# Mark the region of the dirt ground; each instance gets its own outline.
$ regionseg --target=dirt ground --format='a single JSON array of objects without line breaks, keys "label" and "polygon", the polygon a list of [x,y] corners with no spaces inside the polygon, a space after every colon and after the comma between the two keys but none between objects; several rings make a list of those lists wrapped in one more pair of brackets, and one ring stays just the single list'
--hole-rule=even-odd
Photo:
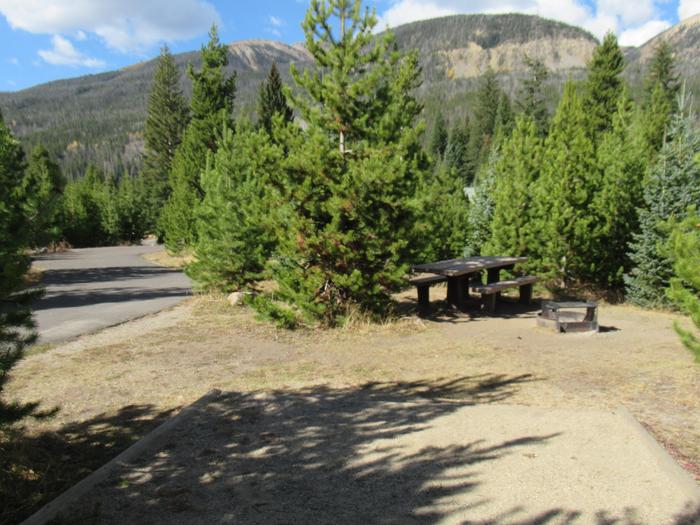
[{"label": "dirt ground", "polygon": [[[63,345],[34,352],[17,367],[6,394],[25,401],[42,400],[45,406],[57,406],[60,412],[50,421],[31,424],[28,430],[38,443],[61,448],[61,468],[33,456],[15,469],[22,474],[29,491],[35,484],[38,495],[25,506],[23,515],[110,458],[176,410],[215,388],[248,396],[261,391],[301,391],[311,388],[399,388],[404,398],[455,399],[476,403],[498,403],[548,408],[586,408],[612,410],[622,404],[665,446],[683,467],[700,480],[700,368],[679,342],[672,326],[676,316],[624,306],[603,305],[600,310],[601,334],[558,335],[535,326],[536,309],[525,309],[513,304],[503,305],[497,316],[438,314],[422,320],[411,315],[383,326],[357,325],[347,329],[285,332],[258,321],[247,308],[231,307],[221,298],[200,297],[167,312],[119,326]],[[49,468],[59,472],[50,483],[43,481]],[[410,293],[401,298],[408,303],[414,299]]]}]

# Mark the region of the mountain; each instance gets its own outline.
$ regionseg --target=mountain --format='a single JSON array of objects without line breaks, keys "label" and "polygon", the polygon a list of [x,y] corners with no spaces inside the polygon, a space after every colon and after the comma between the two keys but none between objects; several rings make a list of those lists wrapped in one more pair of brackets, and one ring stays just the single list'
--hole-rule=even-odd
[{"label": "mountain", "polygon": [[[424,80],[419,92],[428,116],[439,108],[453,119],[460,118],[470,110],[472,89],[484,70],[490,66],[498,73],[503,87],[511,94],[515,93],[524,72],[523,59],[525,55],[542,59],[553,72],[550,88],[553,104],[557,97],[560,84],[568,77],[581,78],[597,42],[591,34],[579,28],[535,16],[511,14],[507,15],[458,15],[408,24],[394,29],[398,46],[403,50],[416,49],[419,54]],[[68,176],[80,176],[89,162],[95,162],[107,171],[118,175],[124,170],[133,171],[139,169],[146,104],[155,63],[153,59],[111,72],[52,82],[13,93],[0,93],[0,108],[13,131],[29,147],[41,141],[59,161]],[[238,78],[237,114],[254,117],[257,90],[273,61],[277,63],[285,81],[290,83],[289,66],[293,63],[302,68],[311,64],[311,58],[301,44],[293,46],[266,40],[236,42],[230,46],[230,71],[236,70]],[[641,76],[658,38],[666,38],[675,46],[682,71],[697,77],[698,45],[700,38],[700,17],[695,17],[675,26],[639,49],[626,49],[631,79]],[[198,51],[174,56],[183,73],[188,61],[198,68]],[[183,75],[183,89],[189,94],[189,80]]]}]

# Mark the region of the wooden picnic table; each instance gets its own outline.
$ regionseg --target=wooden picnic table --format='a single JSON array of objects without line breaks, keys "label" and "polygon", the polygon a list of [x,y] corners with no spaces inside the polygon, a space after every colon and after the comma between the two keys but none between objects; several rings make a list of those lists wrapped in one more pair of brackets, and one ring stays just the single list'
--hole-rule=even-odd
[{"label": "wooden picnic table", "polygon": [[447,277],[448,289],[447,299],[449,303],[460,308],[464,306],[468,293],[470,276],[487,270],[487,284],[495,283],[500,280],[500,270],[505,269],[511,269],[517,264],[526,262],[528,257],[488,256],[473,257],[453,259],[412,266],[413,272],[422,272],[438,274]]}]

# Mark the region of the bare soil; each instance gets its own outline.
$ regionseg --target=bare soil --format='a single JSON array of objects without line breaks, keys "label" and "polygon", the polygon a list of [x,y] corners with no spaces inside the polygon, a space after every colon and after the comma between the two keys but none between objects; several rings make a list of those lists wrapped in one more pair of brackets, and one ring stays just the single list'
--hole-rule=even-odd
[{"label": "bare soil", "polygon": [[[536,309],[507,304],[493,317],[440,311],[426,320],[409,314],[414,303],[413,293],[401,295],[407,317],[384,325],[355,324],[345,329],[282,331],[257,320],[249,309],[229,306],[223,298],[199,297],[171,310],[28,356],[15,370],[6,395],[23,401],[42,400],[44,406],[58,406],[60,412],[49,421],[31,423],[27,429],[36,449],[58,447],[60,461],[24,448],[24,460],[4,468],[3,477],[17,486],[17,497],[34,494],[21,512],[0,514],[0,521],[21,517],[118,453],[166,417],[214,388],[248,395],[263,391],[300,391],[314,387],[343,388],[393,384],[417,399],[456,399],[478,403],[503,403],[548,408],[614,409],[621,404],[631,411],[696,479],[700,480],[700,368],[680,343],[671,326],[678,316],[623,306],[600,306],[601,333],[559,335],[535,326]],[[439,299],[445,290],[438,287],[434,296]]]}]

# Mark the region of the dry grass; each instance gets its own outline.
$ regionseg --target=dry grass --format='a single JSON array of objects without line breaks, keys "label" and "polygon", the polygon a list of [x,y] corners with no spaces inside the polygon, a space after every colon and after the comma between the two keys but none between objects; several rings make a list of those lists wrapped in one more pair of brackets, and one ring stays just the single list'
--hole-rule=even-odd
[{"label": "dry grass", "polygon": [[[26,401],[40,399],[61,409],[52,421],[31,423],[27,429],[34,443],[43,443],[49,435],[75,454],[66,462],[35,454],[22,465],[4,466],[5,473],[31,470],[42,483],[26,481],[23,491],[34,495],[34,503],[44,501],[140,436],[162,418],[214,388],[242,392],[278,389],[298,389],[321,385],[344,387],[376,382],[457,381],[469,384],[515,377],[532,378],[514,386],[502,402],[545,407],[612,409],[623,404],[660,439],[690,472],[700,473],[700,370],[671,329],[675,316],[623,306],[602,306],[599,318],[608,331],[595,335],[556,335],[535,327],[534,314],[508,307],[502,317],[476,317],[444,311],[425,321],[408,314],[414,294],[402,295],[404,316],[377,326],[360,317],[342,329],[285,331],[258,320],[246,307],[230,307],[222,297],[201,296],[171,311],[114,328],[29,356],[16,370],[7,395]],[[83,448],[88,462],[79,461]],[[445,292],[438,287],[434,296]]]},{"label": "dry grass", "polygon": [[152,263],[163,267],[179,269],[185,268],[186,266],[194,261],[194,255],[192,254],[173,255],[167,252],[168,251],[164,249],[161,251],[144,254],[143,258]]}]

